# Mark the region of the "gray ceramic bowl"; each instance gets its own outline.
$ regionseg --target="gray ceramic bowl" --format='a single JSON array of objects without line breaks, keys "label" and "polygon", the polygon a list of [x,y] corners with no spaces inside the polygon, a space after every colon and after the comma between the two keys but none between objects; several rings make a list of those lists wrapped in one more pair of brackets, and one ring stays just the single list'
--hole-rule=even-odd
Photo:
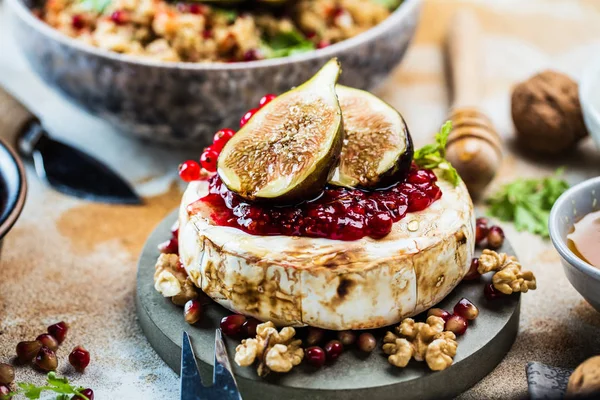
[{"label": "gray ceramic bowl", "polygon": [[20,160],[14,151],[9,148],[4,141],[0,139],[0,248],[4,237],[10,230],[17,220],[24,206],[27,191],[27,187],[24,167]]},{"label": "gray ceramic bowl", "polygon": [[600,210],[600,176],[585,181],[567,190],[556,202],[551,211],[549,223],[550,235],[554,246],[560,254],[566,276],[574,287],[596,310],[600,311],[600,270],[577,257],[569,248],[567,244],[567,235],[572,230],[574,223],[590,212]]},{"label": "gray ceramic bowl", "polygon": [[227,64],[171,63],[148,60],[97,49],[63,35],[35,17],[30,10],[36,0],[7,0],[13,15],[12,22],[13,34],[35,71],[50,85],[56,87],[70,99],[90,112],[110,122],[120,131],[156,142],[196,146],[207,144],[217,129],[227,127],[237,129],[240,118],[248,108],[255,107],[261,96],[267,93],[281,93],[305,81],[331,57],[338,57],[343,65],[342,83],[358,88],[369,89],[380,83],[401,60],[415,31],[419,16],[422,0],[407,0],[386,20],[363,34],[320,50],[286,58]]}]

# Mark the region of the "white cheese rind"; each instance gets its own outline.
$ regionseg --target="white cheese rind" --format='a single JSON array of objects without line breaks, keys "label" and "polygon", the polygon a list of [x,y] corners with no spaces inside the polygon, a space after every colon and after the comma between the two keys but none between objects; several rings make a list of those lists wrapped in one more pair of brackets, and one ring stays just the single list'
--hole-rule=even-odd
[{"label": "white cheese rind", "polygon": [[468,271],[473,254],[475,220],[472,203],[464,184],[455,188],[444,182],[438,183],[443,192],[442,198],[423,211],[409,214],[394,225],[391,233],[383,239],[375,240],[367,237],[354,241],[343,241],[299,237],[250,235],[238,229],[213,225],[209,219],[209,208],[189,217],[186,206],[207,194],[207,182],[192,182],[185,192],[181,203],[179,240],[181,261],[195,284],[216,301],[230,310],[252,316],[264,321],[269,320],[278,325],[313,326],[335,330],[376,328],[396,323],[402,319],[420,313],[442,300],[462,279]]}]

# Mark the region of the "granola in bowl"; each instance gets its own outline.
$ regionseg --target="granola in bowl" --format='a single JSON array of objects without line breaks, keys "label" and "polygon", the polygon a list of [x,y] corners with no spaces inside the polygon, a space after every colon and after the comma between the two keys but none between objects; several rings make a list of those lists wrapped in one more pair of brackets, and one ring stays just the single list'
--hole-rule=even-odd
[{"label": "granola in bowl", "polygon": [[[169,2],[162,0],[47,0],[42,7],[34,11],[45,22],[65,34],[96,47],[111,51],[163,61],[184,62],[236,62],[283,57],[322,48],[355,36],[382,22],[400,4],[402,0],[315,0],[247,2]],[[227,7],[216,6],[217,3],[231,5]]]}]

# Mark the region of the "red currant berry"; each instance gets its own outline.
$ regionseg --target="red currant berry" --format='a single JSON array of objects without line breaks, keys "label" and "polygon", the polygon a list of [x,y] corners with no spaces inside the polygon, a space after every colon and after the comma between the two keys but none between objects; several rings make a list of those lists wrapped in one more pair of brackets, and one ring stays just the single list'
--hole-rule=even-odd
[{"label": "red currant berry", "polygon": [[218,152],[220,152],[225,145],[231,138],[236,132],[230,129],[221,129],[214,135],[212,149]]},{"label": "red currant berry", "polygon": [[211,146],[205,149],[200,158],[200,162],[202,167],[206,170],[210,172],[216,172],[217,168],[217,160],[219,155],[217,151],[215,151]]},{"label": "red currant berry", "polygon": [[276,96],[275,94],[267,94],[261,98],[259,102],[259,108],[261,108],[263,107],[277,97]]},{"label": "red currant berry", "polygon": [[186,182],[190,182],[199,179],[200,175],[200,165],[196,161],[188,160],[183,163],[179,165],[178,173],[181,179]]},{"label": "red currant berry", "polygon": [[240,127],[243,127],[253,116],[258,110],[258,108],[254,108],[246,112],[240,121]]}]

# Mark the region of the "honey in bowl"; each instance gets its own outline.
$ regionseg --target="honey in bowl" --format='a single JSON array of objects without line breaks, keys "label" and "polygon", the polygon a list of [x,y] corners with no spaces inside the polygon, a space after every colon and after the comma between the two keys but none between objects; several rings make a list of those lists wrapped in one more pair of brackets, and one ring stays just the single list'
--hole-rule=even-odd
[{"label": "honey in bowl", "polygon": [[600,268],[600,211],[596,211],[586,215],[580,220],[574,224],[573,231],[567,236],[568,242],[568,247],[581,259],[595,267]]}]

